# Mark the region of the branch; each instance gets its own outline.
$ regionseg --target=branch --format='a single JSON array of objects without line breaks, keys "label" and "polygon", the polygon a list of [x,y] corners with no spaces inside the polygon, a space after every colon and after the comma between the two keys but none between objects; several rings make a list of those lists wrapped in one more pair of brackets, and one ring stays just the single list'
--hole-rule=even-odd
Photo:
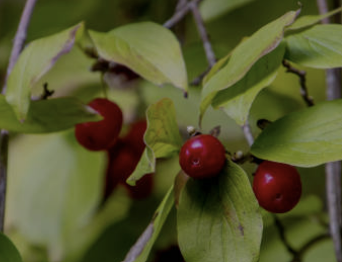
[{"label": "branch", "polygon": [[[341,224],[342,219],[341,208],[341,162],[330,162],[325,165],[326,179],[326,186],[327,202],[329,217],[329,221],[330,233],[334,243],[334,248],[336,257],[338,262],[342,262]],[[336,68],[326,70],[326,84],[327,88],[326,91],[327,100],[332,100],[337,99],[341,97],[341,69]],[[328,13],[328,5],[326,0],[317,0],[317,4],[320,14]],[[341,5],[341,2],[337,1],[333,1],[334,9]],[[321,22],[327,24],[331,21],[328,17]],[[338,23],[342,23],[339,20]]]},{"label": "branch", "polygon": [[175,14],[168,20],[162,25],[167,28],[171,28],[177,24],[178,22],[182,20],[187,13],[191,10],[191,6],[193,5],[197,5],[199,4],[201,0],[192,0],[192,1],[182,6],[182,8],[178,6]]},{"label": "branch", "polygon": [[203,43],[203,45],[205,52],[210,68],[216,63],[216,60],[215,55],[210,42],[208,34],[206,29],[201,15],[198,8],[198,4],[194,3],[195,4],[191,4],[191,8],[194,18],[197,28]]},{"label": "branch", "polygon": [[[36,0],[27,0],[21,17],[17,31],[15,36],[12,50],[5,78],[4,85],[2,89],[2,94],[4,95],[6,91],[7,81],[8,77],[10,74],[23,48],[26,38],[27,30],[28,26],[34,7],[36,3]],[[9,134],[7,130],[1,130],[0,137],[0,231],[3,232],[4,230],[5,208],[6,197],[7,179],[8,150]]]},{"label": "branch", "polygon": [[284,67],[287,68],[287,72],[292,73],[298,76],[300,80],[301,91],[301,95],[304,101],[306,102],[307,106],[313,106],[314,104],[313,98],[310,95],[309,97],[308,91],[306,85],[306,72],[303,70],[299,70],[291,66],[289,62],[285,60],[282,61]]}]

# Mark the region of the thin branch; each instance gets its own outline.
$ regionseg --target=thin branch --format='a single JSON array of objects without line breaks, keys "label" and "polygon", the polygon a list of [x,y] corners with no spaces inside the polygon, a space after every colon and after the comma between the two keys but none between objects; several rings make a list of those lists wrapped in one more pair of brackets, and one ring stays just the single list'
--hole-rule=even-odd
[{"label": "thin branch", "polygon": [[197,5],[199,4],[201,0],[192,0],[192,1],[182,7],[181,9],[175,11],[177,12],[168,20],[162,25],[167,28],[171,28],[176,25],[179,21],[181,21],[188,12],[191,11],[191,6],[193,5]]},{"label": "thin branch", "polygon": [[205,27],[204,22],[201,15],[199,11],[198,4],[191,4],[191,8],[196,25],[201,38],[203,43],[203,45],[209,66],[212,67],[216,62],[216,60],[214,52],[211,45],[207,31]]},{"label": "thin branch", "polygon": [[[341,208],[341,162],[330,162],[325,165],[326,179],[326,190],[329,219],[330,234],[333,240],[334,244],[335,255],[338,262],[342,262],[342,254],[341,231],[341,223],[342,219]],[[326,92],[327,100],[332,100],[337,99],[341,97],[341,68],[335,68],[326,70],[326,85],[327,87]],[[328,13],[328,5],[326,0],[317,0],[317,4],[320,14]],[[341,1],[333,1],[334,7],[335,9],[341,5]],[[321,22],[327,24],[331,21],[328,17]],[[338,23],[342,23],[339,20]]]},{"label": "thin branch", "polygon": [[243,132],[247,142],[248,142],[249,146],[251,146],[254,142],[254,138],[252,133],[251,128],[247,120],[246,122],[242,127]]},{"label": "thin branch", "polygon": [[313,106],[314,104],[313,98],[310,96],[309,96],[306,84],[306,72],[303,70],[299,70],[291,66],[289,62],[285,60],[282,61],[284,67],[287,68],[287,72],[292,73],[298,76],[300,81],[301,90],[301,96],[308,106]]},{"label": "thin branch", "polygon": [[[27,0],[22,14],[16,34],[14,40],[13,47],[10,58],[5,78],[4,85],[2,89],[2,94],[5,94],[6,90],[7,81],[8,77],[12,70],[23,48],[26,38],[27,30],[28,26],[34,7],[36,3],[36,0]],[[0,135],[0,231],[3,232],[4,230],[5,208],[6,197],[7,179],[8,152],[9,132],[5,130],[1,130]]]}]

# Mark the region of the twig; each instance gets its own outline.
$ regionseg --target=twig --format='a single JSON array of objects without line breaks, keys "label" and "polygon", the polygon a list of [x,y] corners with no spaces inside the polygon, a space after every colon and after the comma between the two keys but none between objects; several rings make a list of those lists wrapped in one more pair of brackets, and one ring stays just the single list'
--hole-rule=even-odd
[{"label": "twig", "polygon": [[152,221],[145,230],[139,238],[136,243],[135,243],[127,254],[123,262],[131,262],[135,261],[138,256],[140,255],[150,239],[152,237],[154,228],[154,222],[152,219]]},{"label": "twig", "polygon": [[287,68],[287,72],[292,73],[298,76],[300,80],[301,91],[301,95],[304,100],[308,106],[313,106],[314,104],[313,98],[309,96],[308,91],[306,85],[306,72],[303,70],[299,70],[291,66],[289,62],[285,60],[282,61],[284,67]]},{"label": "twig", "polygon": [[[10,58],[5,78],[4,85],[2,89],[2,94],[5,94],[6,90],[8,76],[9,76],[23,48],[26,37],[28,25],[35,5],[37,0],[27,0],[22,14],[16,34],[14,40],[13,47]],[[6,197],[7,179],[8,152],[9,134],[7,130],[1,130],[0,137],[0,231],[3,232],[4,230],[5,208]]]},{"label": "twig", "polygon": [[201,15],[199,11],[198,4],[191,4],[191,8],[194,18],[197,28],[203,43],[203,45],[209,66],[212,67],[216,62],[216,60],[215,55],[210,42],[208,34],[206,29]]},{"label": "twig", "polygon": [[187,13],[191,10],[191,6],[193,5],[197,5],[199,4],[201,0],[193,0],[187,4],[180,9],[176,11],[176,13],[168,20],[162,25],[167,28],[171,28],[175,25],[181,20],[182,20]]},{"label": "twig", "polygon": [[[333,240],[334,244],[335,255],[338,262],[342,262],[342,254],[341,231],[341,222],[342,218],[341,209],[341,162],[330,162],[325,165],[326,181],[326,189],[328,210],[329,216],[329,220],[330,234]],[[326,72],[326,82],[327,88],[326,90],[327,100],[332,100],[337,99],[341,97],[341,69],[327,69]],[[324,0],[317,0],[317,4],[320,14],[325,14],[328,10],[328,3]],[[342,2],[334,1],[334,9],[341,5]],[[327,24],[331,21],[327,18],[323,20],[322,19],[322,23]],[[342,21],[337,21],[340,23]]]},{"label": "twig", "polygon": [[248,142],[249,146],[251,146],[254,142],[254,138],[252,133],[251,128],[247,120],[246,122],[242,127],[243,132],[247,142]]},{"label": "twig", "polygon": [[201,83],[203,79],[209,71],[210,71],[211,67],[208,67],[207,69],[198,76],[191,81],[190,84],[190,85],[195,86],[199,86]]}]

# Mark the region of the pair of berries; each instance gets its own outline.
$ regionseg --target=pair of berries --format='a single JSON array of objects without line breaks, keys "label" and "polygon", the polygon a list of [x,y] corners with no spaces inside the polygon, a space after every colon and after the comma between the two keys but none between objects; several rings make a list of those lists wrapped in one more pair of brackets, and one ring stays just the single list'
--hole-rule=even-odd
[{"label": "pair of berries", "polygon": [[152,191],[153,180],[151,175],[147,175],[138,181],[135,187],[126,184],[126,180],[134,170],[139,161],[145,147],[143,136],[146,129],[146,121],[141,121],[132,125],[127,135],[123,138],[119,137],[123,122],[123,115],[119,106],[108,99],[102,98],[96,98],[87,104],[104,118],[97,122],[89,122],[77,124],[75,128],[75,135],[78,142],[87,149],[93,151],[106,150],[108,157],[108,163],[106,175],[104,199],[108,198],[117,185],[122,184],[127,188],[132,198],[139,199],[149,196]]},{"label": "pair of berries", "polygon": [[[301,182],[300,177],[296,169],[292,166],[286,164],[264,161],[259,166],[255,174],[253,184],[253,190],[260,206],[271,212],[278,213],[283,213],[292,209],[299,201],[301,194]],[[179,157],[179,162],[182,169],[186,173],[192,178],[199,179],[209,178],[217,176],[223,168],[225,164],[225,151],[224,147],[218,139],[210,135],[198,135],[191,138],[185,142],[181,149]]]}]

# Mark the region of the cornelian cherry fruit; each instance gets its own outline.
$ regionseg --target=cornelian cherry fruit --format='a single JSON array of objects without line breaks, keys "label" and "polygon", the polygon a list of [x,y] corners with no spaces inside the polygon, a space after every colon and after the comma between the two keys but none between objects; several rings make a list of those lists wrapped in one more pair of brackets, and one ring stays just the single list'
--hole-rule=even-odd
[{"label": "cornelian cherry fruit", "polygon": [[99,113],[103,118],[102,120],[95,122],[89,122],[77,124],[75,127],[75,134],[76,138],[80,144],[89,150],[96,151],[100,150],[104,150],[114,145],[117,140],[122,127],[123,117],[121,110],[117,104],[107,99],[103,98],[97,98],[88,103],[88,105]]},{"label": "cornelian cherry fruit", "polygon": [[302,186],[300,176],[296,168],[290,165],[268,161],[263,161],[258,167],[255,174],[253,182],[253,190],[260,206],[269,212],[278,213],[284,213],[290,211],[299,202],[302,190]]},{"label": "cornelian cherry fruit", "polygon": [[225,154],[225,149],[221,142],[218,139],[211,135],[204,134],[200,134],[193,137],[186,141],[182,147],[179,156],[179,162],[182,169],[186,174],[193,178],[200,179],[213,177],[219,174],[223,168],[225,164],[226,159]]}]

